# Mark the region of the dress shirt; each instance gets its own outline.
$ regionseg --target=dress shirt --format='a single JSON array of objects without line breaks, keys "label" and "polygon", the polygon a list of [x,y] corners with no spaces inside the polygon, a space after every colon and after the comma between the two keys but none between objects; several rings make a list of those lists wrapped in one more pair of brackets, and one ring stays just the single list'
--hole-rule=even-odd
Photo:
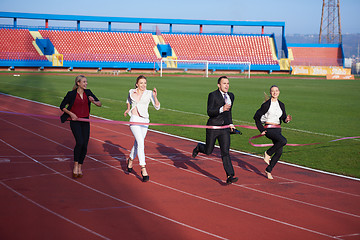
[{"label": "dress shirt", "polygon": [[[225,93],[220,90],[219,90],[223,97],[225,101],[225,103],[231,105],[232,103],[230,98],[228,94],[229,93]],[[223,106],[219,109],[219,113],[225,112],[223,110]],[[226,99],[225,97],[226,95]]]}]

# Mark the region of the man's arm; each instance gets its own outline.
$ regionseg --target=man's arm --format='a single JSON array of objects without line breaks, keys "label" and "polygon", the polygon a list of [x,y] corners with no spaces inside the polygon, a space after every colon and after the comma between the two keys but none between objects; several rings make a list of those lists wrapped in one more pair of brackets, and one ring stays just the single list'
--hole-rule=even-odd
[{"label": "man's arm", "polygon": [[219,111],[221,106],[220,106],[217,104],[215,92],[211,92],[213,93],[209,93],[208,98],[207,109],[207,113],[209,117],[215,117],[219,115],[220,114]]}]

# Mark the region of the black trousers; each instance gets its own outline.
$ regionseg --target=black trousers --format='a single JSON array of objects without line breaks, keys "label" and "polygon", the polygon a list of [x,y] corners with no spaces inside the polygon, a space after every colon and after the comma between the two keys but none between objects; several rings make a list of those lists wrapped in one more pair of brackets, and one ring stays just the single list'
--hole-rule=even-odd
[{"label": "black trousers", "polygon": [[273,141],[273,146],[266,151],[266,152],[269,156],[273,156],[271,158],[270,163],[266,169],[266,171],[270,173],[280,158],[282,154],[283,150],[283,145],[284,147],[287,143],[287,139],[281,134],[281,128],[267,128],[266,131],[267,131],[265,136]]},{"label": "black trousers", "polygon": [[228,177],[230,176],[234,176],[234,171],[229,152],[230,146],[230,129],[228,128],[226,129],[206,129],[206,144],[199,144],[199,152],[209,155],[212,153],[215,145],[216,139],[218,140],[220,147],[222,160],[224,169]]},{"label": "black trousers", "polygon": [[76,141],[76,144],[74,150],[74,161],[80,163],[78,164],[83,164],[87,151],[87,147],[89,139],[90,133],[90,123],[88,122],[74,121],[70,121],[70,125],[71,129]]}]

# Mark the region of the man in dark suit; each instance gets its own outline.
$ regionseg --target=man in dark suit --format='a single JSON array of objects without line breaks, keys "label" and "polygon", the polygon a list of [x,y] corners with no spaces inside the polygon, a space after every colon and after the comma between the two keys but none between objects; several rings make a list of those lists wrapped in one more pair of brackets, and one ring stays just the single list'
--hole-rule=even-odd
[{"label": "man in dark suit", "polygon": [[213,152],[216,139],[218,140],[220,147],[223,166],[225,170],[227,177],[226,183],[229,184],[236,182],[238,178],[234,176],[234,171],[230,157],[229,151],[230,147],[230,132],[235,130],[232,120],[232,115],[231,110],[233,105],[234,99],[234,93],[228,92],[229,86],[229,79],[225,76],[223,76],[218,79],[218,90],[211,92],[208,96],[207,109],[207,113],[209,117],[206,125],[213,126],[219,126],[230,125],[230,128],[218,129],[206,129],[206,144],[199,143],[194,149],[192,155],[195,159],[199,152],[209,155]]}]

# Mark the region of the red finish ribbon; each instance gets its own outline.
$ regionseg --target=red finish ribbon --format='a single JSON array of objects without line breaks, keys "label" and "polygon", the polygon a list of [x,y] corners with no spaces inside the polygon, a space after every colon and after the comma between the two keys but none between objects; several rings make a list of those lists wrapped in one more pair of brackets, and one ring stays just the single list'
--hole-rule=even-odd
[{"label": "red finish ribbon", "polygon": [[[103,123],[112,124],[134,125],[138,125],[161,126],[169,126],[188,127],[195,128],[218,129],[222,129],[229,128],[231,125],[219,126],[196,125],[174,124],[152,123],[141,123],[135,122],[119,121],[111,120],[97,119],[93,119],[79,118],[78,121],[91,122]],[[5,111],[0,111],[0,113],[27,116],[42,118],[55,119],[59,119],[59,116],[47,115],[43,115],[24,113],[9,112]],[[249,138],[249,142],[252,146],[257,147],[264,147],[271,146],[274,144],[254,144],[251,140],[265,136],[260,134]],[[325,143],[323,142],[317,142],[319,143],[299,144],[286,144],[289,146],[298,146],[315,145]],[[329,141],[327,142],[332,142],[344,140],[349,139],[353,139],[360,138],[360,136],[353,137],[345,137]],[[235,125],[233,126],[238,127],[255,130],[258,127],[246,125]],[[264,128],[281,128],[281,125],[265,125]]]},{"label": "red finish ribbon", "polygon": [[[77,121],[90,122],[100,123],[113,124],[134,125],[138,125],[159,126],[172,126],[185,127],[198,128],[219,129],[223,129],[231,127],[229,126],[231,125],[219,126],[195,125],[175,124],[154,123],[142,123],[136,122],[120,121],[110,120],[100,119],[96,119],[78,118]],[[53,119],[59,119],[59,117],[58,116],[50,115],[43,115],[24,113],[10,112],[4,111],[0,111],[0,113],[1,113],[26,116],[42,118]],[[256,129],[256,127],[248,126],[234,125],[237,126],[252,129]]]},{"label": "red finish ribbon", "polygon": [[[249,142],[252,146],[257,147],[266,147],[274,145],[272,144],[253,144],[251,140],[262,137],[263,135],[259,134],[261,135],[252,136],[254,137],[249,138]],[[327,142],[316,142],[318,143],[301,144],[285,144],[288,146],[301,146],[314,145],[326,143]],[[333,142],[343,140],[349,139],[353,139],[360,138],[360,136],[356,136],[354,137],[345,137],[333,140],[327,141],[329,142]]]}]

